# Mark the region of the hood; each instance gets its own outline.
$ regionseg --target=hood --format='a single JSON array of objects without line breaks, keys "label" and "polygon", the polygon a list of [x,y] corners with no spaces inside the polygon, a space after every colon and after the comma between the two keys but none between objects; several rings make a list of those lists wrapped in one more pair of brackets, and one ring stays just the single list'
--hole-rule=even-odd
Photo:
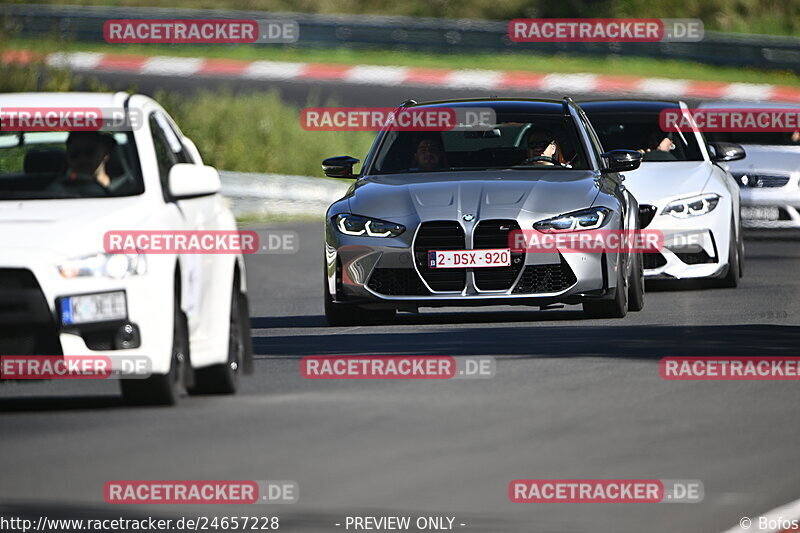
[{"label": "hood", "polygon": [[599,191],[595,181],[595,174],[590,171],[557,170],[541,171],[504,170],[467,173],[424,173],[371,176],[356,183],[349,197],[349,210],[354,214],[386,219],[418,216],[420,220],[455,220],[466,214],[473,214],[477,219],[500,218],[516,218],[522,211],[545,217],[592,206]]},{"label": "hood", "polygon": [[741,160],[725,163],[731,172],[737,172],[758,171],[766,173],[785,174],[800,172],[800,146],[742,145],[746,153],[746,157]]},{"label": "hood", "polygon": [[91,199],[23,200],[0,201],[0,248],[36,251],[57,256],[75,257],[102,251],[104,232],[113,229],[125,230],[143,229],[142,224],[148,213],[142,207],[141,197]]},{"label": "hood", "polygon": [[625,185],[634,196],[640,204],[657,204],[661,199],[703,192],[713,172],[713,168],[711,164],[705,161],[676,161],[674,162],[643,162],[637,170],[625,173],[626,178]]}]

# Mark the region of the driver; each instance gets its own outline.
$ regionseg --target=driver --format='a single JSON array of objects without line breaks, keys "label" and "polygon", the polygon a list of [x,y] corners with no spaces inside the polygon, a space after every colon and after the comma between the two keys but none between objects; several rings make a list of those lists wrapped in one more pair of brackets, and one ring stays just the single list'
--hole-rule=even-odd
[{"label": "driver", "polygon": [[640,149],[639,152],[644,154],[642,161],[676,161],[677,157],[670,152],[676,148],[671,138],[671,133],[666,133],[660,129],[655,129],[649,134],[646,149]]},{"label": "driver", "polygon": [[525,139],[525,145],[527,148],[527,158],[524,163],[530,163],[536,165],[555,165],[555,156],[558,148],[558,144],[554,134],[551,131],[543,129],[532,129],[527,132]]},{"label": "driver", "polygon": [[422,172],[440,170],[448,167],[446,155],[443,146],[441,138],[438,134],[430,134],[422,136],[418,139],[415,151],[413,156],[412,169]]},{"label": "driver", "polygon": [[85,194],[108,193],[111,179],[106,169],[106,165],[116,144],[114,138],[107,134],[96,131],[72,131],[66,141],[66,152],[68,167],[66,175],[55,181],[51,188],[63,191]]}]

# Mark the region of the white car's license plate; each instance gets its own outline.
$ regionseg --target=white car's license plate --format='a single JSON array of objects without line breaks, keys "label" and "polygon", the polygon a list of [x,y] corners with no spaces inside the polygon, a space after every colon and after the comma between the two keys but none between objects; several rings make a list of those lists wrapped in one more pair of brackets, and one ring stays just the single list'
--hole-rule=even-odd
[{"label": "white car's license plate", "polygon": [[743,219],[758,220],[767,220],[771,221],[779,219],[779,209],[776,207],[764,207],[742,206],[741,209],[741,215]]},{"label": "white car's license plate", "polygon": [[60,299],[62,325],[66,326],[98,322],[121,320],[127,319],[127,310],[126,293],[122,291],[115,291],[111,292],[65,297]]},{"label": "white car's license plate", "polygon": [[430,268],[470,268],[493,267],[506,267],[511,265],[510,249],[482,249],[480,250],[459,250],[437,251],[429,251],[428,259]]}]

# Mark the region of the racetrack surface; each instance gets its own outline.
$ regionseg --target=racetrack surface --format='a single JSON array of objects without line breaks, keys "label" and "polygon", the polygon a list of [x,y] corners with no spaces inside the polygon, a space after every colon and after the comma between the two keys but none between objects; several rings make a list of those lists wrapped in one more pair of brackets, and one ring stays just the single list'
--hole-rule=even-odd
[{"label": "racetrack surface", "polygon": [[[665,356],[797,356],[800,252],[796,238],[747,240],[746,275],[738,289],[648,290],[645,310],[619,320],[588,320],[577,307],[543,311],[520,308],[425,310],[419,315],[401,315],[393,326],[326,328],[322,314],[322,223],[271,225],[299,232],[300,247],[296,255],[256,255],[247,257],[256,373],[246,378],[237,397],[186,397],[176,408],[135,408],[123,406],[114,383],[88,380],[0,384],[0,516],[83,516],[278,515],[283,531],[334,532],[347,515],[455,515],[456,530],[488,532],[721,532],[737,524],[742,516],[754,516],[800,498],[798,426],[793,414],[800,399],[798,383],[773,381],[664,381],[658,374],[658,360]],[[105,481],[128,479],[211,479],[294,480],[300,485],[299,502],[291,506],[109,506],[102,501]],[[705,501],[694,504],[515,504],[508,502],[507,484],[516,479],[698,479],[705,485]],[[326,354],[496,356],[497,376],[480,380],[307,380],[300,375],[300,357]]]}]

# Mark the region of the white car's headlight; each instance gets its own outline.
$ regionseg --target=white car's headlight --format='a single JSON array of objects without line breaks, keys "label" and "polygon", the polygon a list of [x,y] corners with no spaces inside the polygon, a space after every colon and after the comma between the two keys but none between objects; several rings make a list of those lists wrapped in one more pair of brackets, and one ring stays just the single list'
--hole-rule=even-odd
[{"label": "white car's headlight", "polygon": [[598,207],[578,211],[543,220],[533,224],[533,228],[542,232],[556,232],[579,231],[597,229],[605,225],[610,218],[612,211],[604,207]]},{"label": "white car's headlight", "polygon": [[661,214],[664,215],[670,215],[676,218],[687,218],[702,215],[713,211],[719,203],[720,196],[713,193],[707,193],[677,200],[670,202],[664,209]]},{"label": "white car's headlight", "polygon": [[355,236],[382,237],[397,237],[405,231],[405,227],[399,224],[350,214],[340,214],[334,217],[334,222],[338,230],[346,235]]},{"label": "white car's headlight", "polygon": [[114,279],[120,279],[134,275],[140,275],[146,273],[146,260],[144,254],[116,254],[101,253],[93,255],[77,258],[66,261],[58,266],[61,276],[65,278],[88,277],[106,277]]}]

